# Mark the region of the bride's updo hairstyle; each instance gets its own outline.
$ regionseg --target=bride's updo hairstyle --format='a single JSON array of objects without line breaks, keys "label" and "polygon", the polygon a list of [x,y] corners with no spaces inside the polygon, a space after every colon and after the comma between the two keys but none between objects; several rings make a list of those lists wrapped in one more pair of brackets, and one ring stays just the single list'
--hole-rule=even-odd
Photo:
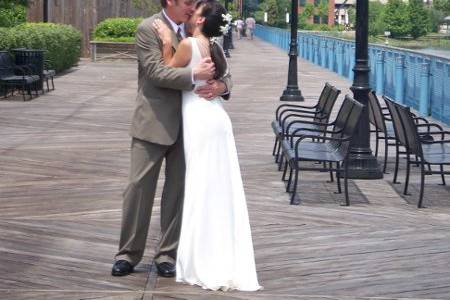
[{"label": "bride's updo hairstyle", "polygon": [[[202,32],[205,36],[209,38],[218,37],[223,35],[221,29],[228,24],[222,15],[226,15],[227,13],[226,9],[216,0],[201,0],[196,3],[196,9],[202,6],[202,11],[201,16],[205,18],[203,25]],[[222,49],[220,45],[216,41],[211,41],[210,48],[211,58],[215,65],[215,72],[214,79],[219,79],[224,76],[227,69],[227,62]]]}]

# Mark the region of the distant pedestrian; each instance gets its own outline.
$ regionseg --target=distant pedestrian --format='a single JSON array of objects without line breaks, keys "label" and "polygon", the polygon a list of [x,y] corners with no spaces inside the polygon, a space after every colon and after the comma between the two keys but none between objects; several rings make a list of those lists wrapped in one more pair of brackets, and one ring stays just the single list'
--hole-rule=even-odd
[{"label": "distant pedestrian", "polygon": [[244,21],[240,19],[237,19],[235,22],[236,29],[237,33],[237,37],[240,41],[242,33],[242,32],[244,28]]},{"label": "distant pedestrian", "polygon": [[253,40],[254,30],[256,26],[256,22],[252,15],[245,20],[245,22],[247,30],[247,36],[250,37],[251,40]]}]

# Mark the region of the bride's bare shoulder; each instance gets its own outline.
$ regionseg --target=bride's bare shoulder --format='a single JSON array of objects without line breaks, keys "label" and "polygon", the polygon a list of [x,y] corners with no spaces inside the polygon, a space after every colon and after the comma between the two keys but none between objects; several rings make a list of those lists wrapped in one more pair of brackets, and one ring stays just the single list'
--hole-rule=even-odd
[{"label": "bride's bare shoulder", "polygon": [[179,44],[176,51],[177,55],[181,54],[185,54],[189,56],[190,58],[192,50],[192,46],[191,42],[189,38],[184,38]]}]

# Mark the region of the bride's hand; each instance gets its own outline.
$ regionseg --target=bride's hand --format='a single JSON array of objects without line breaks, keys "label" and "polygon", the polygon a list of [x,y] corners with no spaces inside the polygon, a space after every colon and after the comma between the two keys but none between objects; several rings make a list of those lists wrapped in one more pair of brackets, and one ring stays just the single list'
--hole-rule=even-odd
[{"label": "bride's hand", "polygon": [[158,19],[153,22],[153,26],[157,32],[164,44],[171,44],[172,39],[171,38],[171,32],[167,25],[162,21],[163,20]]}]

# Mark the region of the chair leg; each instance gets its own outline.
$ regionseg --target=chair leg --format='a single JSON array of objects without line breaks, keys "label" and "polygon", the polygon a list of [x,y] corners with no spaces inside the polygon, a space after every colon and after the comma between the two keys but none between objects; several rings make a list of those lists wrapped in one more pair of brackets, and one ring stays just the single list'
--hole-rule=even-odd
[{"label": "chair leg", "polygon": [[286,177],[288,165],[289,164],[287,160],[288,159],[285,159],[282,177],[282,181],[286,181]]},{"label": "chair leg", "polygon": [[299,172],[298,168],[295,168],[294,179],[293,185],[294,184],[292,193],[291,197],[291,201],[290,204],[293,205],[299,205],[300,203],[300,199],[297,198],[299,197],[296,197],[298,181],[298,172]]},{"label": "chair leg", "polygon": [[293,169],[290,165],[289,167],[289,171],[290,169],[289,174],[288,181],[286,187],[286,191],[287,193],[291,192],[291,188],[293,173]]},{"label": "chair leg", "polygon": [[31,88],[29,84],[26,88],[24,84],[23,89],[23,100],[26,101],[25,93],[25,89],[26,90],[30,97],[30,101],[32,98]]},{"label": "chair leg", "polygon": [[411,164],[410,159],[410,155],[411,154],[407,153],[406,174],[406,176],[404,190],[403,194],[405,195],[409,195],[407,191],[408,191],[409,180],[410,170],[410,166]]},{"label": "chair leg", "polygon": [[421,179],[420,194],[418,204],[418,208],[424,208],[424,207],[422,203],[423,202],[424,186],[425,177],[424,164],[425,163],[421,162]]},{"label": "chair leg", "polygon": [[275,156],[277,147],[278,145],[278,140],[279,140],[277,136],[276,135],[274,145],[272,153],[272,156]]},{"label": "chair leg", "polygon": [[384,139],[385,145],[384,161],[383,172],[385,175],[386,173],[387,164],[388,156],[388,144],[389,146],[387,138]]},{"label": "chair leg", "polygon": [[47,92],[51,91],[50,90],[49,85],[49,80],[47,77],[46,80]]},{"label": "chair leg", "polygon": [[336,177],[338,192],[336,193],[341,194],[342,192],[341,187],[340,172],[341,174],[340,164],[338,161],[336,164],[337,166]]},{"label": "chair leg", "polygon": [[276,149],[275,158],[275,162],[278,163],[279,163],[281,152],[281,147],[282,139],[280,138],[278,138],[277,151]]},{"label": "chair leg", "polygon": [[282,170],[282,166],[284,158],[284,157],[283,153],[281,153],[277,155],[278,163],[277,161],[278,165],[278,171],[281,171]]},{"label": "chair leg", "polygon": [[54,82],[53,77],[51,77],[52,89],[53,90],[55,90]]},{"label": "chair leg", "polygon": [[379,143],[379,134],[378,130],[375,130],[375,141],[376,139],[375,144],[375,157],[378,157]]},{"label": "chair leg", "polygon": [[329,163],[329,167],[330,171],[329,170],[330,177],[330,181],[328,182],[332,182],[330,183],[334,182],[333,170],[332,172],[331,168],[332,170],[332,162]]},{"label": "chair leg", "polygon": [[440,165],[440,170],[441,174],[442,184],[440,184],[445,186],[446,185],[445,176],[444,172],[443,165]]},{"label": "chair leg", "polygon": [[395,167],[393,181],[394,184],[398,184],[401,183],[397,181],[398,172],[399,164],[399,145],[397,141],[396,143],[396,150]]},{"label": "chair leg", "polygon": [[345,202],[345,206],[349,206],[350,204],[348,192],[348,180],[347,176],[348,172],[348,164],[344,162],[344,184]]}]

